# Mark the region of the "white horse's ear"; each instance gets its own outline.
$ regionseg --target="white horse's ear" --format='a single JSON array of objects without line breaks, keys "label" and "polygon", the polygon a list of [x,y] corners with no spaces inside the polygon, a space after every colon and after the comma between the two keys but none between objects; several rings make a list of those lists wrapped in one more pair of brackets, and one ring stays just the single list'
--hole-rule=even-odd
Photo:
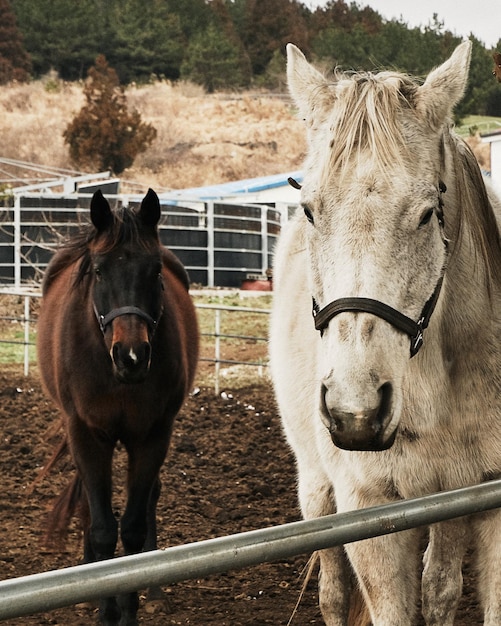
[{"label": "white horse's ear", "polygon": [[287,74],[289,90],[303,118],[310,122],[313,113],[315,110],[315,118],[318,118],[318,108],[324,109],[332,104],[333,96],[332,84],[327,81],[324,76],[309,63],[302,52],[294,45],[290,43],[287,46]]},{"label": "white horse's ear", "polygon": [[465,41],[458,46],[449,59],[437,68],[431,71],[425,82],[418,90],[416,101],[416,108],[435,130],[439,129],[450,116],[454,107],[462,97],[467,84],[472,45],[470,41]]}]

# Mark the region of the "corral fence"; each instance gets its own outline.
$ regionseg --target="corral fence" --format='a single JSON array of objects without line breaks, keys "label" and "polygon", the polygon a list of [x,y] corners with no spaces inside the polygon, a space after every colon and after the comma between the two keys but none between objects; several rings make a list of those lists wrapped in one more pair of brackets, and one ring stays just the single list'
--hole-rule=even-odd
[{"label": "corral fence", "polygon": [[501,507],[501,480],[494,480],[483,484],[390,504],[257,530],[139,554],[91,564],[81,565],[0,582],[0,619],[13,618],[140,589],[170,584],[184,580],[203,578],[212,574],[278,560],[352,542],[392,533]]},{"label": "corral fence", "polygon": [[[241,203],[224,201],[206,201],[184,197],[160,197],[162,213],[159,225],[160,240],[175,253],[187,269],[192,283],[210,287],[239,287],[249,274],[263,277],[272,266],[272,252],[280,231],[282,222],[288,215],[289,205]],[[28,282],[40,279],[55,249],[62,239],[70,236],[89,222],[90,193],[45,193],[25,191],[16,193],[0,210],[0,284],[18,289]],[[107,194],[107,198],[114,207],[127,206],[138,207],[143,196]]]},{"label": "corral fence", "polygon": [[[215,287],[238,288],[250,277],[266,277],[272,265],[272,253],[283,222],[287,219],[291,208],[287,203],[257,204],[253,203],[205,200],[183,195],[160,195],[162,211],[159,226],[160,241],[174,252],[188,270],[191,283],[210,289]],[[38,287],[46,267],[58,245],[89,222],[89,209],[93,190],[100,188],[115,209],[125,206],[137,208],[142,200],[142,195],[118,194],[117,180],[107,180],[106,174],[102,181],[101,175],[85,176],[49,182],[45,185],[35,184],[15,189],[12,197],[4,199],[0,212],[0,294],[16,294],[24,298],[24,315],[17,318],[24,326],[24,337],[13,340],[0,337],[0,343],[15,343],[23,345],[24,374],[28,374],[31,348],[30,331],[36,321],[30,315],[32,298],[39,298]],[[237,333],[232,334],[221,331],[221,316],[225,311],[230,315],[238,312],[240,308],[197,304],[197,308],[214,309],[214,328],[202,334],[214,344],[214,357],[205,355],[201,360],[215,363],[214,386],[218,394],[223,366],[251,365],[260,372],[265,362],[262,358],[259,362],[225,359],[222,355],[222,345],[234,341],[265,342],[266,336],[246,337]],[[266,315],[269,311],[246,308],[248,313]],[[64,189],[60,192],[54,192],[57,187]]]},{"label": "corral fence", "polygon": [[[268,316],[271,310],[255,307],[226,306],[218,304],[212,304],[194,303],[197,309],[213,312],[213,327],[201,333],[202,339],[210,340],[214,342],[213,356],[200,356],[200,361],[214,364],[214,385],[215,393],[219,395],[222,372],[222,366],[242,366],[256,368],[259,374],[262,374],[262,369],[267,366],[266,360],[249,360],[224,358],[223,342],[246,341],[253,343],[267,342],[267,335],[248,335],[226,332],[222,330],[221,317],[223,313],[232,316],[239,314],[248,314]],[[23,299],[22,315],[11,314],[5,315],[0,315],[0,320],[11,322],[17,322],[23,326],[22,338],[8,338],[0,336],[0,344],[21,345],[23,352],[23,371],[25,376],[29,375],[30,362],[32,358],[31,350],[35,344],[32,338],[32,332],[37,322],[37,317],[33,314],[32,299],[40,299],[41,293],[40,288],[22,289],[8,288],[0,288],[0,299],[4,296],[15,296]]]}]

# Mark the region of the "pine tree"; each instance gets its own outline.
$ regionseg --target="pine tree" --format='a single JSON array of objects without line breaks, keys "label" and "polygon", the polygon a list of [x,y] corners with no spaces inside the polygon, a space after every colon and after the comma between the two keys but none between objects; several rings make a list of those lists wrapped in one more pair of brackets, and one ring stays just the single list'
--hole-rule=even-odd
[{"label": "pine tree", "polygon": [[181,67],[181,76],[203,85],[209,93],[221,88],[243,86],[249,79],[242,69],[240,52],[236,45],[230,42],[222,29],[211,23],[206,30],[193,37],[189,44],[185,58]]},{"label": "pine tree", "polygon": [[126,83],[136,80],[148,80],[152,75],[163,76],[169,79],[179,78],[181,64],[185,48],[185,44],[179,16],[171,11],[163,0],[151,0],[147,3],[143,0],[126,0],[115,4],[111,13],[111,21],[113,25],[112,45],[110,47],[107,58],[116,70],[122,83]]},{"label": "pine tree", "polygon": [[22,36],[17,26],[16,18],[9,0],[0,0],[0,84],[4,84],[10,81],[14,80],[23,82],[29,80],[31,68],[31,61],[24,47]]},{"label": "pine tree", "polygon": [[114,69],[110,68],[104,56],[99,54],[94,65],[88,72],[89,78],[84,88],[86,104],[64,131],[65,142],[69,144],[71,158],[79,167],[102,170],[110,170],[115,174],[119,174],[132,165],[136,155],[143,151],[155,140],[157,132],[154,127],[141,121],[140,113],[135,110],[128,112],[124,89],[119,84],[118,77]]},{"label": "pine tree", "polygon": [[105,0],[79,0],[75,2],[68,0],[10,0],[16,13],[19,26],[24,35],[26,47],[32,58],[34,74],[38,77],[51,71],[56,71],[63,80],[74,80],[84,78],[88,69],[92,66],[98,53],[107,53],[106,45],[110,39],[110,30],[105,9]]},{"label": "pine tree", "polygon": [[260,75],[265,72],[277,49],[284,53],[285,45],[289,42],[293,42],[305,52],[309,51],[308,31],[306,21],[304,17],[305,7],[297,0],[247,0],[245,13],[244,30],[242,36],[243,41],[250,58],[254,75]]}]

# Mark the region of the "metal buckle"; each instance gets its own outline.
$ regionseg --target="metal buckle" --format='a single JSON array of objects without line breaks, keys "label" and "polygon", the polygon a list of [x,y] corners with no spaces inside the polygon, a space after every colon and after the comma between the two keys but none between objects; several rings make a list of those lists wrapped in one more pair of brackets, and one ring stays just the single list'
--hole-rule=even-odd
[{"label": "metal buckle", "polygon": [[419,351],[423,344],[423,335],[424,331],[423,326],[425,320],[422,316],[417,322],[418,329],[416,334],[411,338],[410,347],[410,356],[411,358],[416,355],[418,351]]}]

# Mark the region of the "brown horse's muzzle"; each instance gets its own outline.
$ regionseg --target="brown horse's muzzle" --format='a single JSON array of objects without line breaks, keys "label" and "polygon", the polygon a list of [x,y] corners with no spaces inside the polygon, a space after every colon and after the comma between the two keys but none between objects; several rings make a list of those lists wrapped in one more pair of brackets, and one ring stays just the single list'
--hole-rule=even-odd
[{"label": "brown horse's muzzle", "polygon": [[145,379],[150,369],[151,357],[151,345],[148,330],[148,326],[145,321],[133,315],[125,315],[114,320],[112,326],[112,339],[110,353],[115,377],[119,382],[128,384],[139,383]]}]

